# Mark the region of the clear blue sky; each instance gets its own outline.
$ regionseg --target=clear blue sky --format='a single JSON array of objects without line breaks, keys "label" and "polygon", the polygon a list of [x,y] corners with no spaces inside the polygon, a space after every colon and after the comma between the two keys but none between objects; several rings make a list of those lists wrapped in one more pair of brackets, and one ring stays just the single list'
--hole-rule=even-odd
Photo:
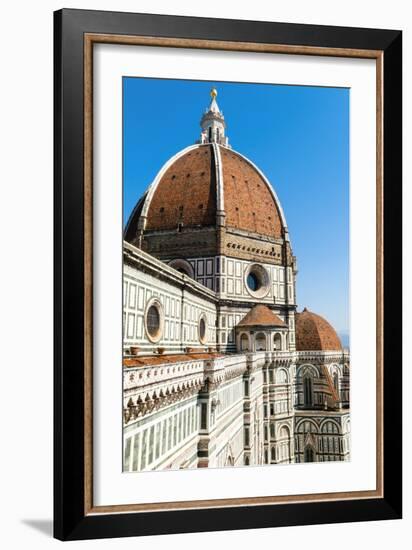
[{"label": "clear blue sky", "polygon": [[293,250],[298,262],[297,295],[299,312],[304,306],[328,319],[338,331],[347,331],[349,324],[349,89],[330,88],[152,79],[124,78],[124,220],[125,224],[135,204],[163,164],[174,154],[197,140],[200,132],[199,121],[204,110],[209,104],[211,87],[216,85],[218,92],[217,101],[225,116],[228,137],[232,147],[252,160],[265,174],[273,186],[281,202],[289,229]]}]

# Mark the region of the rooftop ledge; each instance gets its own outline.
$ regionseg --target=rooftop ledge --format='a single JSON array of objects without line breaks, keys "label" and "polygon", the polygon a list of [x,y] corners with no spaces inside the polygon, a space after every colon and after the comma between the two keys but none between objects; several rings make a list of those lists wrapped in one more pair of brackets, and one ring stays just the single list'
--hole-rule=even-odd
[{"label": "rooftop ledge", "polygon": [[167,364],[171,364],[196,360],[207,360],[225,357],[226,355],[216,352],[211,353],[209,352],[197,352],[192,353],[180,354],[141,356],[123,358],[123,366],[126,367],[153,366]]}]

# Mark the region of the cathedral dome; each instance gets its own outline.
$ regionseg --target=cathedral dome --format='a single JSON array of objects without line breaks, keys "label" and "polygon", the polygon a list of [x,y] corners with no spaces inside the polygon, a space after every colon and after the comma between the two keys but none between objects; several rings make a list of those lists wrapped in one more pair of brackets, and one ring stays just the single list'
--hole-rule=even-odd
[{"label": "cathedral dome", "polygon": [[340,351],[342,347],[340,340],[334,328],[322,317],[305,309],[301,313],[296,313],[296,349],[299,351]]},{"label": "cathedral dome", "polygon": [[218,225],[218,216],[224,212],[226,227],[276,238],[282,238],[282,214],[276,196],[263,174],[247,159],[238,153],[222,145],[203,144],[188,148],[174,157],[160,172],[147,196],[141,213],[146,216],[145,230],[166,230],[175,229],[180,222],[185,228]]},{"label": "cathedral dome", "polygon": [[201,121],[202,132],[199,143],[184,149],[165,163],[153,181],[142,200],[136,207],[129,219],[125,233],[126,240],[133,243],[139,231],[149,232],[194,229],[220,226],[272,239],[282,239],[287,232],[285,218],[279,201],[270,183],[253,162],[231,148],[225,135],[226,124],[216,101],[217,92],[212,89],[212,100]]},{"label": "cathedral dome", "polygon": [[142,204],[133,212],[126,230],[126,241],[131,237],[130,233],[139,226],[139,218],[144,217],[144,229],[148,231],[177,229],[179,223],[186,228],[217,226],[223,215],[225,227],[274,238],[282,238],[282,228],[286,226],[279,202],[267,179],[250,160],[224,145],[207,143],[189,147],[176,155],[162,168],[149,189]]}]

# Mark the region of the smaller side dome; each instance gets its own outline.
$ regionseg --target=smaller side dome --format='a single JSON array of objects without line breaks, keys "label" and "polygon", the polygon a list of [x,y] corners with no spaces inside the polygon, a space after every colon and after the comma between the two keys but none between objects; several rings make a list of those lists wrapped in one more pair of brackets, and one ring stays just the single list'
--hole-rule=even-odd
[{"label": "smaller side dome", "polygon": [[335,330],[330,323],[320,316],[314,313],[309,311],[305,308],[302,312],[296,314],[296,349],[299,351],[341,351],[342,347],[341,342]]},{"label": "smaller side dome", "polygon": [[258,304],[253,307],[247,314],[238,324],[239,327],[256,326],[281,327],[286,327],[285,323],[272,311],[268,307],[264,305]]}]

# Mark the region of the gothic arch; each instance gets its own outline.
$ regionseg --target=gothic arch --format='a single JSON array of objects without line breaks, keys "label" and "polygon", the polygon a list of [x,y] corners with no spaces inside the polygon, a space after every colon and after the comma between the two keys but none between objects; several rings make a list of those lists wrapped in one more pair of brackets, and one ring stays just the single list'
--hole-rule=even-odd
[{"label": "gothic arch", "polygon": [[277,441],[278,453],[278,457],[280,461],[290,461],[291,455],[291,432],[290,427],[286,424],[282,424],[284,425],[278,426],[278,436]]},{"label": "gothic arch", "polygon": [[330,367],[330,373],[332,374],[337,371],[340,377],[342,374],[342,366],[341,366],[337,364],[332,364]]},{"label": "gothic arch", "polygon": [[342,369],[339,365],[335,364],[334,364],[329,367],[329,372],[333,385],[338,396],[340,396],[340,392],[342,377]]},{"label": "gothic arch", "polygon": [[[320,428],[320,432],[323,434],[339,434],[341,430],[339,423],[331,419],[326,419],[321,422]],[[332,431],[328,431],[327,427],[329,426],[327,425],[332,425],[334,429]]]},{"label": "gothic arch", "polygon": [[276,374],[275,379],[277,384],[285,384],[289,382],[289,376],[287,370],[284,368],[279,368],[276,370]]},{"label": "gothic arch", "polygon": [[278,439],[289,439],[290,437],[290,426],[287,424],[283,424],[279,426],[278,427]]},{"label": "gothic arch", "polygon": [[[319,432],[319,428],[317,424],[312,420],[307,418],[303,418],[300,422],[297,423],[295,432],[298,433],[303,434],[308,432],[318,434]],[[307,429],[309,426],[309,430]]]},{"label": "gothic arch", "polygon": [[297,376],[298,378],[302,378],[306,375],[310,375],[314,378],[319,378],[320,374],[318,369],[315,365],[309,364],[305,364],[300,366],[297,368]]}]

